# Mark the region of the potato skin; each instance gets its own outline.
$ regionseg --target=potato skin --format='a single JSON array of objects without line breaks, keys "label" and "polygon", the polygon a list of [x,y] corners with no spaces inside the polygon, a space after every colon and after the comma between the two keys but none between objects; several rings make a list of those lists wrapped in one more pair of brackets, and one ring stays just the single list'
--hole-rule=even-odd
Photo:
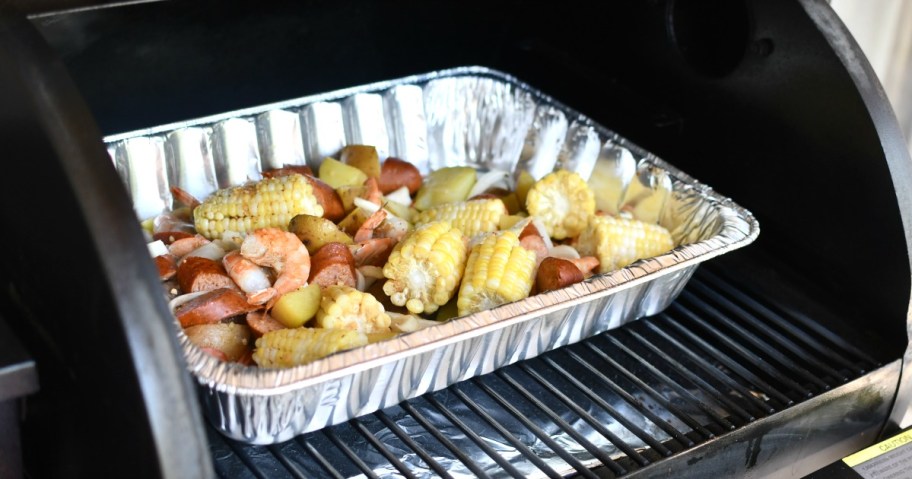
[{"label": "potato skin", "polygon": [[369,178],[379,178],[381,175],[381,170],[378,152],[374,146],[364,145],[348,145],[343,148],[340,154],[340,158],[343,163],[357,168],[366,174]]}]

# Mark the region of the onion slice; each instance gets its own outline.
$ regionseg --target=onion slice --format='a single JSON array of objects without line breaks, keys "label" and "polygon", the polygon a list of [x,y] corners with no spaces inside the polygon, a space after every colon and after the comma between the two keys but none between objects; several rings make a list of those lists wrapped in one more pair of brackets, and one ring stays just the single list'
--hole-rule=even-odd
[{"label": "onion slice", "polygon": [[508,189],[509,185],[508,181],[511,176],[506,171],[498,170],[491,170],[479,176],[468,196],[470,198],[483,193],[493,187]]}]

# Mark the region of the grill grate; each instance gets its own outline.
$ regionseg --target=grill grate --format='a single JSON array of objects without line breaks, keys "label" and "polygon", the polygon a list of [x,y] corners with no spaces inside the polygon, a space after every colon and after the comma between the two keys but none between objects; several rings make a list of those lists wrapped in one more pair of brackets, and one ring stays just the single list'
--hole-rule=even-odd
[{"label": "grill grate", "polygon": [[592,478],[622,476],[782,410],[864,374],[881,364],[843,337],[801,314],[783,312],[702,267],[677,299],[665,312],[573,345],[348,422],[271,446],[248,446],[224,438],[212,428],[208,428],[216,470],[224,477],[423,477],[563,477],[569,474]]}]

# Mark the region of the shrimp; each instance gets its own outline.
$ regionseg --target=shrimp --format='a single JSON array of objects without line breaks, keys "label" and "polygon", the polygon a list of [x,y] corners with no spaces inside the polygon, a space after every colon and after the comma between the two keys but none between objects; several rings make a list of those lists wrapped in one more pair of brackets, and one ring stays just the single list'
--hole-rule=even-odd
[{"label": "shrimp", "polygon": [[280,296],[307,284],[311,265],[309,253],[304,245],[296,235],[277,228],[262,228],[254,231],[245,238],[240,249],[240,253],[243,257],[260,266],[271,268],[277,273],[276,281],[272,286],[274,293],[268,300],[267,308]]},{"label": "shrimp", "polygon": [[275,291],[272,287],[272,282],[267,273],[266,269],[243,257],[239,250],[234,250],[225,255],[222,261],[227,273],[238,286],[243,291],[247,294],[248,303],[256,305],[265,303],[275,295]]}]

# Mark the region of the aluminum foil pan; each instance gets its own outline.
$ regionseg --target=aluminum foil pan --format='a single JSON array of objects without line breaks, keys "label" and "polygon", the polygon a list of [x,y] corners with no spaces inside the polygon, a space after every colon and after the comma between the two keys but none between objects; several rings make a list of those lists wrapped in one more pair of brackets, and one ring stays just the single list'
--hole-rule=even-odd
[{"label": "aluminum foil pan", "polygon": [[569,168],[588,178],[596,165],[609,172],[600,209],[631,212],[640,219],[661,224],[671,231],[678,245],[673,251],[575,285],[446,322],[384,342],[336,354],[307,365],[284,370],[269,370],[221,362],[197,348],[181,332],[181,341],[189,368],[201,387],[205,412],[218,429],[231,438],[254,444],[269,444],[345,421],[580,340],[666,308],[679,293],[699,263],[752,242],[760,231],[751,213],[682,172],[539,91],[506,74],[480,67],[464,67],[362,86],[104,138],[116,167],[127,187],[139,219],[149,218],[173,206],[169,186],[176,185],[201,198],[219,188],[259,178],[261,170],[286,164],[307,164],[316,169],[323,157],[336,155],[345,144],[375,144],[383,155],[398,156],[417,165],[424,174],[439,167],[460,165],[514,171],[524,167],[538,178],[558,167]]}]

